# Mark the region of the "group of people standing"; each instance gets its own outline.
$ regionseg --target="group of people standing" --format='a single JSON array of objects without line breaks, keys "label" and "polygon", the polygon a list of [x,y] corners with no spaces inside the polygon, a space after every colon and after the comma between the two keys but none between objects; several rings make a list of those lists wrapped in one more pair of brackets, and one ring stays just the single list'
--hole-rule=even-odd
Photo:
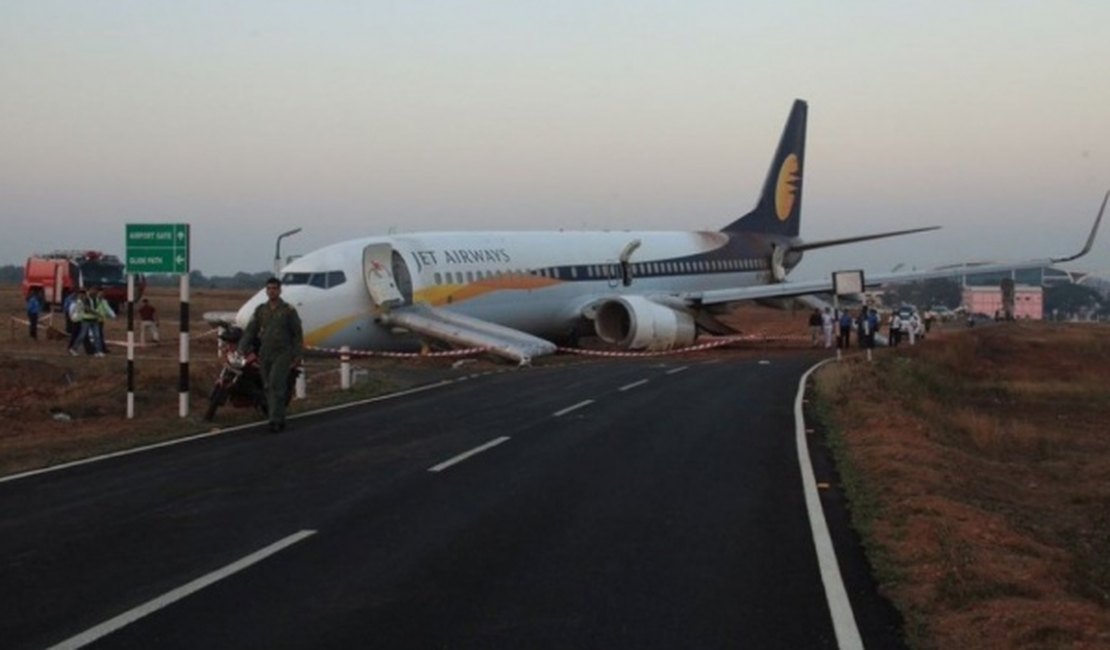
[{"label": "group of people standing", "polygon": [[66,320],[66,329],[69,334],[68,352],[75,357],[79,354],[79,348],[83,346],[86,352],[102,358],[107,352],[104,334],[104,325],[107,319],[114,319],[116,315],[110,304],[101,294],[100,287],[95,285],[87,290],[83,287],[66,296],[62,305]]},{"label": "group of people standing", "polygon": [[[835,330],[836,348],[847,349],[851,346],[852,334],[855,330],[858,348],[869,349],[875,347],[875,335],[880,331],[881,319],[877,310],[864,305],[855,316],[849,310],[842,310],[837,317],[829,307],[815,309],[808,318],[812,347],[817,347],[823,343],[824,348],[832,348]],[[920,323],[915,313],[908,318],[902,318],[896,311],[890,319],[890,345],[897,346],[904,336],[908,337],[910,344],[914,344]]]},{"label": "group of people standing", "polygon": [[[82,287],[72,292],[65,292],[62,304],[62,311],[65,318],[65,329],[67,336],[67,351],[77,357],[83,347],[87,354],[101,357],[108,353],[104,331],[104,325],[107,320],[116,318],[116,314],[110,303],[103,295],[100,287],[95,285],[87,289]],[[30,289],[26,302],[30,338],[37,341],[40,317],[51,310],[42,287],[35,286]],[[160,343],[157,313],[154,307],[144,297],[138,310],[141,324],[140,340],[143,345],[149,333],[154,344]]]},{"label": "group of people standing", "polygon": [[836,347],[843,349],[850,347],[852,330],[857,332],[858,345],[862,348],[874,348],[874,336],[879,326],[879,317],[876,311],[865,306],[860,311],[858,317],[854,318],[849,311],[841,311],[837,317],[829,307],[814,309],[809,318],[812,348],[822,344],[827,349],[833,346],[835,330]]},{"label": "group of people standing", "polygon": [[899,312],[894,312],[891,316],[889,327],[889,342],[892,347],[897,347],[905,337],[910,345],[914,345],[922,325],[920,318],[913,312],[903,317]]}]

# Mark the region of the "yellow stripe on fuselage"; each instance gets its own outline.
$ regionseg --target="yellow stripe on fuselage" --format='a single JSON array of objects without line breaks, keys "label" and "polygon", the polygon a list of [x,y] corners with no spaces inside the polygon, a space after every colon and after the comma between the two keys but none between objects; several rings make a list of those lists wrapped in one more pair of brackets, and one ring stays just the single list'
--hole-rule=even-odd
[{"label": "yellow stripe on fuselage", "polygon": [[315,329],[310,332],[305,333],[304,340],[305,345],[314,346],[318,346],[337,333],[351,325],[358,317],[358,315],[349,315],[326,325]]},{"label": "yellow stripe on fuselage", "polygon": [[497,278],[485,279],[471,283],[460,285],[456,284],[432,286],[417,292],[414,296],[414,302],[422,302],[435,306],[450,304],[467,301],[496,291],[513,290],[535,290],[561,284],[560,280],[539,276],[512,276]]}]

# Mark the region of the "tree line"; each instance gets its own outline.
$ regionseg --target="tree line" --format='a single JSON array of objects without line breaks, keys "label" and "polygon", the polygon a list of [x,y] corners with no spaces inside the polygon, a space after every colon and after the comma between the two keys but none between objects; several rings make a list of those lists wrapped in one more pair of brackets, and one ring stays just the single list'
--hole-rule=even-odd
[{"label": "tree line", "polygon": [[[228,289],[258,289],[264,284],[265,280],[273,275],[272,271],[266,271],[253,273],[241,272],[228,276],[219,275],[208,277],[200,271],[192,271],[189,275],[191,288]],[[15,265],[0,266],[0,284],[20,284],[23,277],[23,267]],[[176,286],[180,283],[177,275],[146,275],[147,286],[168,287]]]}]

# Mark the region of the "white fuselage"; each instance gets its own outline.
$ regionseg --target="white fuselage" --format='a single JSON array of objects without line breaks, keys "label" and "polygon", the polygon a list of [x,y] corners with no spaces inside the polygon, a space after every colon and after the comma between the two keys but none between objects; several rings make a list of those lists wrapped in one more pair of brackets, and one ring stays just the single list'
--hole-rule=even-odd
[{"label": "white fuselage", "polygon": [[[396,333],[375,321],[382,309],[371,299],[366,275],[383,269],[364,269],[364,251],[368,246],[393,252],[390,271],[406,303],[421,302],[548,338],[566,335],[596,301],[623,295],[664,296],[768,283],[770,240],[757,234],[705,231],[679,232],[637,231],[557,232],[435,232],[364,238],[337,243],[298,258],[283,269],[283,298],[298,309],[303,323],[306,345],[324,348],[401,349],[415,345],[413,337]],[[243,326],[256,306],[266,299],[261,291],[241,307],[236,320]]]}]

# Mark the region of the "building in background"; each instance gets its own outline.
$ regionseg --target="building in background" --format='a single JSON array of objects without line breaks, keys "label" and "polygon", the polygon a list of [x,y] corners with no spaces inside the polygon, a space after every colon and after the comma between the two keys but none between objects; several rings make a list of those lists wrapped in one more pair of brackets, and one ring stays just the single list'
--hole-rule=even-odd
[{"label": "building in background", "polygon": [[[969,314],[982,314],[993,318],[997,314],[1002,314],[1004,308],[1002,287],[997,286],[965,286],[963,290],[963,297],[962,302]],[[1042,320],[1044,316],[1044,292],[1041,286],[1018,285],[1014,285],[1014,319],[1021,319]]]},{"label": "building in background", "polygon": [[985,265],[997,263],[992,261],[937,267],[939,269],[965,268],[965,273],[952,277],[963,286],[999,286],[1004,279],[1011,279],[1016,285],[1038,286],[1047,287],[1062,284],[1080,283],[1088,273],[1081,271],[1072,271],[1048,265],[1040,267],[992,273],[975,273],[975,267],[979,265]]}]

